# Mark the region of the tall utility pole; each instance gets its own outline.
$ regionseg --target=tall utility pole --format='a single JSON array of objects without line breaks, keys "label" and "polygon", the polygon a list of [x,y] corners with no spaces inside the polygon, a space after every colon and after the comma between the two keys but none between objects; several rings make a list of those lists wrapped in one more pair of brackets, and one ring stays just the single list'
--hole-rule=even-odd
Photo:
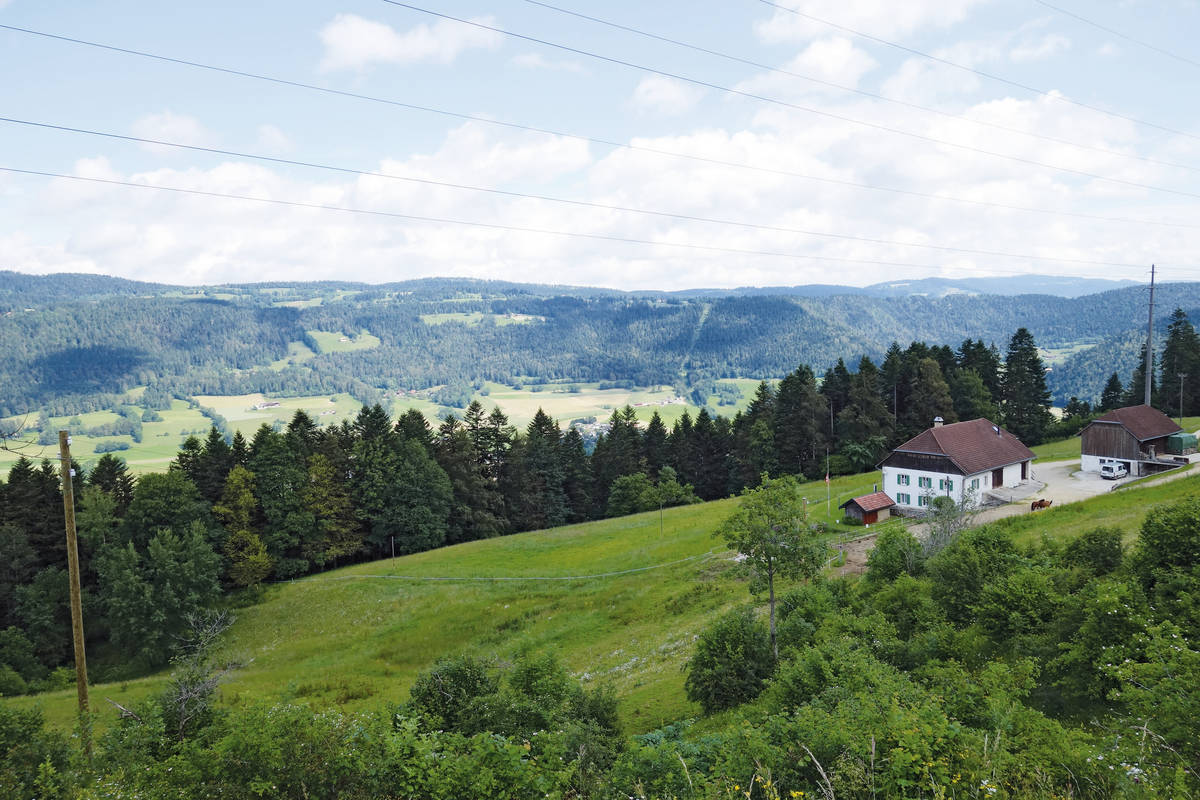
[{"label": "tall utility pole", "polygon": [[1152,263],[1151,274],[1149,308],[1148,327],[1145,356],[1144,404],[1150,407],[1151,403],[1152,370],[1153,362],[1152,351],[1153,333],[1153,324],[1155,277],[1155,267]]},{"label": "tall utility pole", "polygon": [[81,601],[80,576],[75,515],[73,485],[74,471],[71,465],[70,438],[67,431],[59,431],[60,468],[64,509],[70,589],[70,602],[79,712],[86,754],[91,755],[90,723],[87,718],[89,711],[88,685]]},{"label": "tall utility pole", "polygon": [[1179,424],[1182,429],[1183,415],[1183,395],[1184,379],[1188,376],[1187,373],[1178,373],[1177,376],[1179,380]]}]

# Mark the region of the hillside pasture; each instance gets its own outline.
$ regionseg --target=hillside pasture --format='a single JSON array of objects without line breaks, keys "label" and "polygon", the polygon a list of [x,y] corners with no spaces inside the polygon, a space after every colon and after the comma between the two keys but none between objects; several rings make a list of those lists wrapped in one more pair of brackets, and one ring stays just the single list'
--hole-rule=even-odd
[{"label": "hillside pasture", "polygon": [[373,349],[380,345],[380,339],[364,330],[354,335],[343,333],[309,330],[305,331],[317,346],[317,351],[322,354],[348,352]]},{"label": "hillside pasture", "polygon": [[[258,393],[234,396],[220,395],[202,395],[195,398],[200,405],[212,409],[226,419],[231,433],[236,429],[249,439],[262,424],[272,425],[276,422],[286,424],[294,415],[296,411],[303,410],[319,425],[337,424],[346,419],[352,419],[361,408],[361,404],[347,394],[323,395],[283,398],[272,398]],[[265,403],[279,403],[277,407],[261,408]]]}]

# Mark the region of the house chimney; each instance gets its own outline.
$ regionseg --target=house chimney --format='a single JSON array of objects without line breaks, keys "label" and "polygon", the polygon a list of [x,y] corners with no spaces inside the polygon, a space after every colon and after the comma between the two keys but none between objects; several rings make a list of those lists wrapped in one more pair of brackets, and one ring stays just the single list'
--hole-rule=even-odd
[{"label": "house chimney", "polygon": [[942,427],[944,422],[943,418],[940,416],[936,416],[933,421],[933,427],[936,428]]}]

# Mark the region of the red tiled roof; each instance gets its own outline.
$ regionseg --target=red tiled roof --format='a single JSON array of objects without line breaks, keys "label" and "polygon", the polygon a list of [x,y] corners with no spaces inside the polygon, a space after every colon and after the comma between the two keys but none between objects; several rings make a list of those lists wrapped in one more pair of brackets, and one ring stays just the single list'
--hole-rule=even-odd
[{"label": "red tiled roof", "polygon": [[1013,435],[984,418],[930,428],[896,448],[894,452],[910,452],[948,456],[967,476],[1034,458],[1034,453]]},{"label": "red tiled roof", "polygon": [[1144,404],[1114,410],[1096,419],[1092,423],[1116,423],[1121,425],[1140,442],[1162,437],[1182,430],[1175,422],[1158,410]]},{"label": "red tiled roof", "polygon": [[864,513],[868,513],[885,509],[896,505],[895,501],[890,498],[885,492],[877,492],[870,494],[855,498],[842,504],[839,508],[843,508],[851,503],[858,505]]}]

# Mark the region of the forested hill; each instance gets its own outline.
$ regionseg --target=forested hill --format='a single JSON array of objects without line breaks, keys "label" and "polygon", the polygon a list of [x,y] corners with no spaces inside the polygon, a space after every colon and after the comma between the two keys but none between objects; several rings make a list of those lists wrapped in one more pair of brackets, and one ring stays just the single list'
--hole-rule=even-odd
[{"label": "forested hill", "polygon": [[[491,281],[431,279],[379,286],[343,283],[283,283],[197,288],[172,287],[97,276],[29,276],[0,272],[0,417],[46,408],[62,414],[109,406],[120,392],[145,384],[156,394],[321,393],[347,390],[364,402],[374,402],[385,389],[469,386],[481,382],[610,381],[687,386],[723,377],[778,378],[804,362],[820,373],[841,358],[854,363],[862,354],[878,360],[893,341],[957,344],[971,337],[1003,345],[1018,327],[1028,327],[1042,348],[1077,354],[1050,375],[1055,398],[1096,398],[1112,370],[1126,374],[1132,365],[1088,357],[1095,345],[1130,334],[1144,325],[1146,293],[1139,286],[1072,298],[1038,295],[914,295],[883,297],[863,293],[831,295],[725,293],[705,296],[522,285]],[[1200,307],[1200,284],[1165,284],[1157,297],[1161,309]]]}]

